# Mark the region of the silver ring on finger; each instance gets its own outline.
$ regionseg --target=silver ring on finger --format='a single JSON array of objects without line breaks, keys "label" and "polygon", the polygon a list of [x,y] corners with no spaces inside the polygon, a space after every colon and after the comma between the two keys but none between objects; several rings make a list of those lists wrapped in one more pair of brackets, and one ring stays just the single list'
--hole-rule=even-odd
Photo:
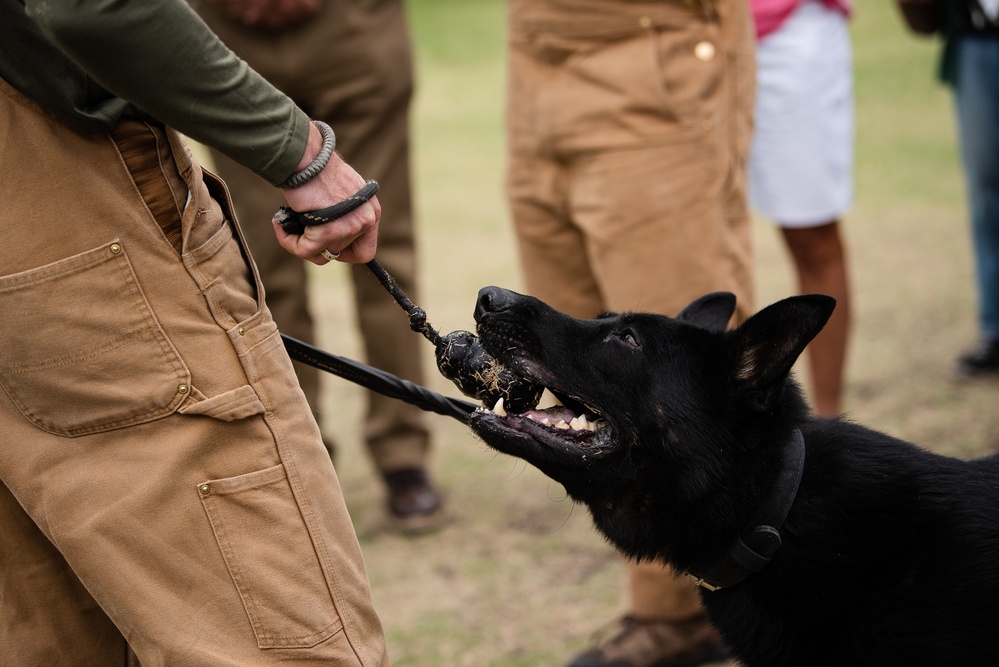
[{"label": "silver ring on finger", "polygon": [[331,253],[329,250],[325,249],[320,253],[322,257],[331,262],[336,260],[339,257],[340,253]]}]

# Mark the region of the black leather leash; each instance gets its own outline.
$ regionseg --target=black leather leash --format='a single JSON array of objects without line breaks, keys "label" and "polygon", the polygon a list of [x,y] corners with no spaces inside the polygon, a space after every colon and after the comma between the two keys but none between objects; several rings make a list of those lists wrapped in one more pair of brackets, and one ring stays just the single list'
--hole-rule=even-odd
[{"label": "black leather leash", "polygon": [[[377,393],[409,403],[429,412],[452,417],[467,424],[469,415],[477,409],[477,405],[465,400],[448,397],[369,365],[330,353],[287,335],[281,334],[286,350],[292,359],[346,379]],[[301,213],[288,207],[282,207],[274,217],[286,232],[300,235],[308,225],[323,224],[344,216],[370,200],[378,191],[378,182],[369,179],[358,193],[328,208]],[[425,312],[411,302],[388,272],[384,270],[375,259],[365,264],[401,307],[410,315],[410,328],[426,337],[436,345],[441,336],[429,325]]]},{"label": "black leather leash", "polygon": [[477,405],[465,400],[448,397],[384,371],[360,362],[335,355],[286,335],[281,336],[289,356],[293,359],[338,376],[383,395],[409,403],[429,412],[451,417],[467,424],[469,415],[477,409]]}]

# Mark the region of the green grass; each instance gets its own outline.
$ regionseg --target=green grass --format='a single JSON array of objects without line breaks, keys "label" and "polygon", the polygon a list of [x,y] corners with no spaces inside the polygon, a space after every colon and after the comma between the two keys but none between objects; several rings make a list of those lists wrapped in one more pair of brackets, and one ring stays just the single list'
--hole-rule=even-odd
[{"label": "green grass", "polygon": [[[969,456],[999,447],[999,385],[956,386],[950,379],[954,357],[976,337],[968,228],[949,91],[935,80],[937,44],[907,35],[891,3],[861,3],[853,26],[857,105],[857,201],[845,224],[856,303],[846,405],[850,418],[945,453]],[[452,522],[443,532],[412,540],[387,531],[382,508],[382,490],[360,441],[361,391],[346,381],[330,377],[322,421],[339,439],[338,472],[360,540],[395,665],[416,667],[560,665],[586,645],[591,633],[624,609],[622,568],[616,555],[592,529],[586,511],[567,500],[562,489],[525,464],[487,450],[459,422],[429,415],[434,434],[433,472],[447,492]],[[476,290],[490,283],[518,289],[520,276],[503,193],[504,3],[499,0],[408,0],[419,66],[413,146],[424,309],[441,332],[470,327]],[[320,289],[314,291],[324,348],[360,359],[343,268],[313,268]],[[794,292],[794,276],[772,226],[756,220],[758,303],[767,303]],[[431,345],[426,345],[428,384],[441,392],[458,393],[433,371]]]}]

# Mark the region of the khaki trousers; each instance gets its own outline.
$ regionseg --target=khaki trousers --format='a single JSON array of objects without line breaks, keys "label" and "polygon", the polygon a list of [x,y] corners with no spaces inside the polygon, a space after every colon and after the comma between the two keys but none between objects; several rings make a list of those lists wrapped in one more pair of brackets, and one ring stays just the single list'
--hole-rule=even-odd
[{"label": "khaki trousers", "polygon": [[[745,179],[754,91],[754,40],[746,4],[740,0],[694,0],[685,3],[643,0],[509,0],[508,192],[527,289],[531,294],[576,317],[592,317],[603,311],[643,310],[673,315],[695,298],[711,291],[726,290],[737,294],[740,319],[752,311],[751,250]],[[681,621],[700,612],[699,600],[692,585],[658,565],[642,564],[629,569],[632,614]]]},{"label": "khaki trousers", "polygon": [[[377,259],[415,303],[419,303],[410,180],[409,113],[413,82],[408,30],[402,0],[361,3],[344,0],[326,0],[319,15],[296,29],[278,33],[251,29],[230,20],[211,2],[196,3],[199,13],[228,46],[311,115],[332,125],[337,137],[337,151],[366,178],[377,179],[382,210]],[[215,167],[229,187],[248,242],[267,290],[268,302],[280,331],[308,342],[316,342],[305,265],[276,245],[270,219],[284,200],[253,173],[222,155],[213,153]],[[350,270],[354,289],[354,301],[367,363],[419,384],[423,383],[422,355],[428,350],[426,341],[409,329],[408,318],[365,266],[353,265],[348,269],[335,264],[323,270]],[[364,438],[376,467],[383,472],[425,466],[429,451],[429,437],[423,414],[417,407],[369,392]],[[316,369],[296,363],[303,390],[314,409],[320,405],[320,375]],[[323,299],[313,288],[313,300]]]},{"label": "khaki trousers", "polygon": [[193,162],[178,134],[147,123],[123,120],[112,134],[83,135],[70,131],[0,80],[0,178],[7,198],[0,219],[7,240],[0,247],[0,448],[0,600],[0,664],[22,667],[125,665],[127,642],[144,666],[388,665],[383,632],[373,606],[362,558],[334,471],[270,314],[262,302],[263,292],[229,211],[225,188]]}]

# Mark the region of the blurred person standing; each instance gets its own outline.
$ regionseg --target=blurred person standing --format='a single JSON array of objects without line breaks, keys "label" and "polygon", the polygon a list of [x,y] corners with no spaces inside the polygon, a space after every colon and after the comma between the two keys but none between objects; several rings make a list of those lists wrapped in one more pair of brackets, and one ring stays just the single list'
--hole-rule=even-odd
[{"label": "blurred person standing", "polygon": [[[380,227],[378,260],[411,298],[418,302],[417,267],[411,192],[409,140],[413,76],[410,40],[403,1],[355,2],[344,0],[195,0],[194,7],[228,47],[309,113],[336,128],[337,150],[366,176],[379,182],[383,214]],[[386,485],[388,514],[399,530],[414,533],[438,528],[445,521],[441,495],[429,478],[430,434],[419,408],[367,391],[368,406],[363,435],[370,456]],[[282,332],[312,344],[316,337],[309,301],[310,287],[306,267],[275,247],[264,224],[282,202],[254,173],[215,150],[212,161],[229,187],[267,291],[267,301]],[[421,338],[410,330],[406,316],[365,266],[351,266],[355,309],[368,364],[422,385]],[[307,365],[295,363],[300,381],[314,411],[321,405],[320,371]],[[335,447],[333,437],[323,435],[332,457]]]},{"label": "blurred person standing", "polygon": [[[507,189],[527,292],[572,316],[590,318],[604,311],[645,310],[675,315],[694,298],[722,289],[738,295],[738,320],[752,312],[751,249],[745,175],[752,120],[754,84],[754,42],[748,4],[743,0],[630,0],[509,0],[509,79],[507,97],[508,170]],[[627,563],[629,608],[611,636],[572,659],[572,667],[642,667],[703,664],[726,657],[721,640],[702,608],[697,587],[659,563]]]},{"label": "blurred person standing", "polygon": [[977,284],[979,340],[976,346],[959,357],[956,370],[959,378],[999,378],[999,0],[945,0],[942,28],[945,41],[941,65],[941,78],[952,86],[956,109],[957,126],[964,168],[971,222]]},{"label": "blurred person standing", "polygon": [[846,0],[751,0],[757,35],[757,89],[754,133],[749,162],[749,197],[752,206],[779,227],[796,269],[800,293],[822,293],[837,299],[836,309],[824,330],[808,345],[812,405],[817,415],[831,417],[841,413],[844,378],[851,313],[848,271],[839,221],[853,203],[853,166],[854,120],[852,58],[848,20],[852,10]]}]

